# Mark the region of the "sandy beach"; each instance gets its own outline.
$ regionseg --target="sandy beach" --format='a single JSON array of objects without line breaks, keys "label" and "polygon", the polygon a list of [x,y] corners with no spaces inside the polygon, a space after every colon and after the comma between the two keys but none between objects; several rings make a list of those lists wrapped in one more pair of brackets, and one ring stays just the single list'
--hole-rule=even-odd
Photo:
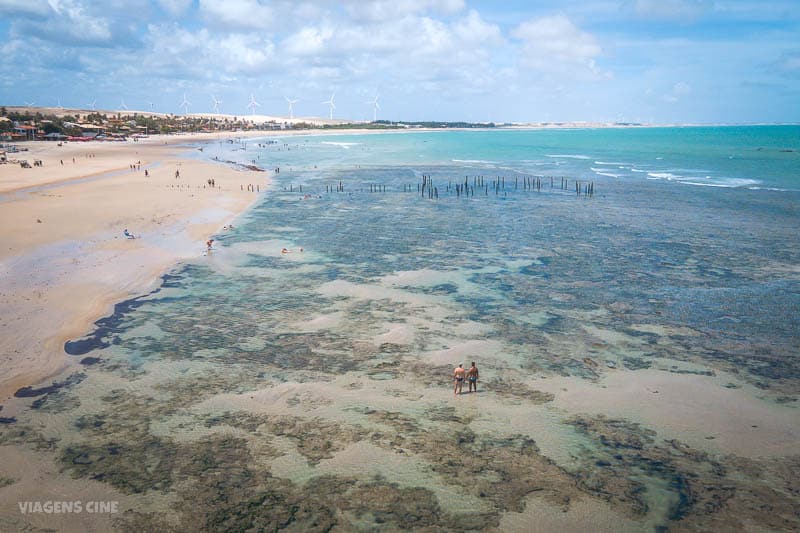
[{"label": "sandy beach", "polygon": [[[218,133],[147,138],[123,143],[20,143],[27,151],[9,154],[9,159],[41,160],[43,165],[27,169],[12,163],[0,165],[0,352],[0,398],[7,399],[20,387],[34,385],[78,362],[64,353],[63,346],[67,339],[82,335],[96,319],[109,313],[115,303],[147,290],[159,275],[179,260],[205,253],[205,241],[250,206],[259,195],[246,189],[250,183],[264,191],[271,173],[250,171],[186,157],[197,148],[186,148],[188,142],[219,139]],[[126,228],[138,238],[129,240],[122,235]],[[215,179],[215,187],[208,186],[207,179]]]}]

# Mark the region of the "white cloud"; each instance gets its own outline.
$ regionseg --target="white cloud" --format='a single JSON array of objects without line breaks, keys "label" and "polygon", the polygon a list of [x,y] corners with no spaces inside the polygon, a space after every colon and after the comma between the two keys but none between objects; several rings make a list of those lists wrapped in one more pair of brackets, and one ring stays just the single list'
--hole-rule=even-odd
[{"label": "white cloud", "polygon": [[109,43],[113,36],[109,20],[102,16],[97,16],[91,12],[91,6],[76,0],[49,0],[46,16],[27,19],[17,21],[14,30],[23,35],[33,36],[37,38],[65,44],[72,44],[101,45]]},{"label": "white cloud", "polygon": [[208,24],[235,30],[263,30],[274,22],[274,11],[265,0],[227,0],[223,2],[216,0],[199,0],[200,11]]},{"label": "white cloud", "polygon": [[525,67],[538,71],[565,74],[589,74],[597,76],[602,74],[596,65],[596,59],[602,54],[602,50],[594,36],[579,29],[570,19],[563,15],[554,15],[528,20],[512,30],[511,36],[523,42],[521,52],[521,64]]},{"label": "white cloud", "polygon": [[287,38],[284,42],[286,52],[294,56],[305,56],[318,55],[324,53],[326,48],[326,43],[330,41],[335,35],[331,27],[307,27],[300,30]]},{"label": "white cloud", "polygon": [[209,45],[213,63],[222,66],[224,70],[230,73],[238,73],[259,74],[264,72],[276,65],[274,44],[255,35],[232,35],[218,41],[211,41]]},{"label": "white cloud", "polygon": [[456,22],[453,27],[454,34],[461,40],[465,42],[489,44],[496,44],[502,42],[503,40],[499,27],[493,24],[489,24],[482,19],[477,11],[473,9],[469,11],[466,17]]},{"label": "white cloud", "polygon": [[15,17],[46,16],[51,12],[51,8],[46,0],[0,0],[0,14],[9,17]]},{"label": "white cloud", "polygon": [[467,78],[476,81],[491,70],[488,62],[492,47],[504,43],[499,27],[484,21],[476,11],[472,10],[464,16],[448,22],[426,16],[410,15],[386,21],[350,22],[340,20],[302,28],[282,41],[281,50],[288,62],[313,64],[317,68],[331,68],[341,75],[359,79],[365,76],[382,77],[386,79],[421,80],[438,79],[442,81]]},{"label": "white cloud", "polygon": [[0,0],[0,14],[11,17],[40,16],[47,16],[51,11],[49,4],[46,0]]},{"label": "white cloud", "polygon": [[192,0],[158,0],[158,4],[167,12],[174,16],[179,16],[183,14],[192,4]]},{"label": "white cloud", "polygon": [[152,75],[181,79],[215,79],[227,75],[261,75],[275,68],[278,64],[276,60],[275,47],[271,41],[255,34],[232,34],[224,36],[218,36],[205,29],[192,32],[177,25],[149,25],[146,43],[149,52],[132,65],[128,66],[129,74]]}]

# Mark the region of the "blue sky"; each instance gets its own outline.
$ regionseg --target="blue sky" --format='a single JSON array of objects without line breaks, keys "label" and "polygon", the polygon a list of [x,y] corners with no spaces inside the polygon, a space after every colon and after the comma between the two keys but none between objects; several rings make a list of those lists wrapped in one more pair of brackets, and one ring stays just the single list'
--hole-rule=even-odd
[{"label": "blue sky", "polygon": [[221,101],[221,112],[244,115],[251,92],[260,104],[260,114],[288,114],[285,97],[296,98],[294,116],[326,116],[325,101],[335,92],[336,118],[371,119],[371,97],[380,93],[379,117],[394,120],[546,121],[626,121],[666,123],[751,122],[800,122],[800,2],[796,0],[585,0],[581,1],[399,0],[102,0],[0,0],[0,104],[17,105],[34,101],[38,105],[85,107],[95,100],[98,108],[118,109],[123,99],[127,107],[177,113],[185,92],[192,111],[211,111],[213,94]]}]

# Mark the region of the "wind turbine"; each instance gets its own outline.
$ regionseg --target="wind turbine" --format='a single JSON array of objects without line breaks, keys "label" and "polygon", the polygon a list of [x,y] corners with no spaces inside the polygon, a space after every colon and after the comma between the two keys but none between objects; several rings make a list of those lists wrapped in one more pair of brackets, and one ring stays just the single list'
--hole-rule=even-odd
[{"label": "wind turbine", "polygon": [[379,96],[376,92],[375,98],[366,102],[372,104],[373,108],[373,121],[374,123],[377,119],[377,112],[380,108],[379,104],[378,103]]},{"label": "wind turbine", "polygon": [[330,109],[330,116],[329,114],[331,121],[333,118],[333,112],[335,108],[334,97],[335,97],[335,93],[333,93],[330,98],[329,100],[322,102],[322,104],[328,104]]},{"label": "wind turbine", "polygon": [[260,107],[260,105],[255,99],[253,94],[251,93],[248,105],[247,107],[251,110],[251,115],[255,116],[255,111],[256,107]]},{"label": "wind turbine", "polygon": [[64,108],[61,103],[61,99],[60,96],[57,100],[57,108],[60,109],[64,109]]},{"label": "wind turbine", "polygon": [[91,111],[95,112],[96,99],[91,102],[92,103],[86,104],[89,108],[90,106]]},{"label": "wind turbine", "polygon": [[35,101],[29,102],[25,101],[24,104],[25,102],[26,107],[31,108],[35,105],[36,102]]},{"label": "wind turbine", "polygon": [[284,97],[288,104],[289,112],[289,117],[291,121],[293,118],[293,104],[298,102],[300,100],[296,99],[292,100],[287,97]]},{"label": "wind turbine", "polygon": [[184,109],[184,114],[187,116],[190,103],[187,98],[185,92],[183,95],[183,100],[179,107],[183,107]]},{"label": "wind turbine", "polygon": [[215,114],[219,114],[219,105],[223,102],[214,96],[212,94],[212,98],[213,110]]},{"label": "wind turbine", "polygon": [[123,97],[122,99],[121,97],[121,103],[120,105],[121,109],[126,110],[128,110],[128,106],[126,104]]},{"label": "wind turbine", "polygon": [[154,106],[155,106],[153,102],[149,101],[146,103],[149,105],[151,113],[152,112],[154,112]]}]

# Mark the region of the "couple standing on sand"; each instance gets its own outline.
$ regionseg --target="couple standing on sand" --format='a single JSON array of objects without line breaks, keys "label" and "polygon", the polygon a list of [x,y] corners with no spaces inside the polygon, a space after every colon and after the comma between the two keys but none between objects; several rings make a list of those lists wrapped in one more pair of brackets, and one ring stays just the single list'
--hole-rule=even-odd
[{"label": "couple standing on sand", "polygon": [[479,375],[475,362],[472,362],[472,366],[467,370],[464,369],[462,364],[455,368],[453,377],[454,381],[454,395],[461,394],[464,380],[467,379],[469,383],[469,393],[473,392],[473,386],[476,393],[477,391],[477,382]]}]

